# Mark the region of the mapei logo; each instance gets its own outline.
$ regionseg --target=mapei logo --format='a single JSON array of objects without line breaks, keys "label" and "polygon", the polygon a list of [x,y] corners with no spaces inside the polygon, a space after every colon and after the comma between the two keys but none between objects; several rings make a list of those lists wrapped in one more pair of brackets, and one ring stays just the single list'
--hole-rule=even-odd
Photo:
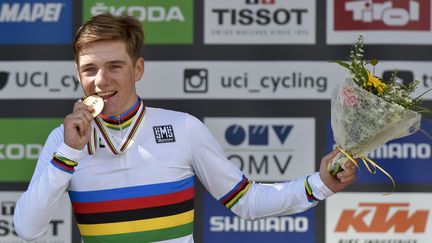
[{"label": "mapei logo", "polygon": [[280,143],[280,146],[284,144],[294,125],[249,125],[245,127],[235,124],[228,127],[225,132],[225,138],[227,142],[231,145],[236,146],[244,144],[245,142],[249,145],[266,146],[272,142],[270,140],[272,136],[275,136]]},{"label": "mapei logo", "polygon": [[431,15],[430,0],[345,0],[341,0],[337,2],[334,0],[334,26],[335,30],[405,30],[430,31],[430,21]]},{"label": "mapei logo", "polygon": [[72,0],[52,0],[30,1],[10,0],[0,2],[0,33],[8,33],[0,35],[0,44],[70,44],[72,39]]},{"label": "mapei logo", "polygon": [[351,229],[359,233],[385,233],[389,232],[400,233],[405,233],[409,232],[418,233],[425,233],[429,215],[429,209],[415,209],[411,208],[409,203],[398,203],[394,202],[390,203],[377,203],[373,202],[371,203],[359,203],[357,209],[347,209],[343,210],[336,225],[335,232],[342,233],[346,233]]},{"label": "mapei logo", "polygon": [[4,3],[0,5],[0,22],[2,23],[11,22],[16,23],[41,22],[58,22],[64,5],[63,3],[58,3],[50,2],[44,3],[40,2],[28,3],[17,2],[15,3]]}]

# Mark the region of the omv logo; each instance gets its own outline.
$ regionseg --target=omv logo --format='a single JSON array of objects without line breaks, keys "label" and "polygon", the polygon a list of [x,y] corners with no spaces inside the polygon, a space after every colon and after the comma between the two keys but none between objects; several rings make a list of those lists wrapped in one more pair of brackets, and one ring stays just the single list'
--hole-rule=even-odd
[{"label": "omv logo", "polygon": [[[244,127],[240,125],[234,124],[228,127],[225,132],[225,138],[227,142],[231,145],[236,146],[246,143],[249,145],[265,146],[270,145],[272,141],[276,140],[282,145],[284,144],[293,128],[293,125],[248,125]],[[275,139],[271,139],[274,137]]]},{"label": "omv logo", "polygon": [[8,81],[9,76],[9,72],[1,71],[0,72],[0,90],[2,90],[6,85]]}]

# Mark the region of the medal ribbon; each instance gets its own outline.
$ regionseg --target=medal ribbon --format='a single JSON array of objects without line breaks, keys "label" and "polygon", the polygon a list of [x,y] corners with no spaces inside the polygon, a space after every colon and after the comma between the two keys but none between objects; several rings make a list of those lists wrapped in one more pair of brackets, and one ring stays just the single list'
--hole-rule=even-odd
[{"label": "medal ribbon", "polygon": [[120,151],[117,150],[115,146],[110,139],[108,134],[106,130],[97,116],[94,120],[106,142],[111,151],[116,155],[117,155],[124,151],[128,146],[132,140],[144,116],[146,110],[142,102],[141,104],[142,108],[137,118],[135,123],[131,129],[125,141],[121,147],[120,146]]}]

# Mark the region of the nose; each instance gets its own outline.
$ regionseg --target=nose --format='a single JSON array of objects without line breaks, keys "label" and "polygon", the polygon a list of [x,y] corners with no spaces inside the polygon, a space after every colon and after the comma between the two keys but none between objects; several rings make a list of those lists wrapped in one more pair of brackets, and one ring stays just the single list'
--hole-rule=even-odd
[{"label": "nose", "polygon": [[109,83],[108,73],[104,68],[100,68],[102,69],[99,69],[97,75],[95,77],[95,85],[98,87],[102,87]]}]

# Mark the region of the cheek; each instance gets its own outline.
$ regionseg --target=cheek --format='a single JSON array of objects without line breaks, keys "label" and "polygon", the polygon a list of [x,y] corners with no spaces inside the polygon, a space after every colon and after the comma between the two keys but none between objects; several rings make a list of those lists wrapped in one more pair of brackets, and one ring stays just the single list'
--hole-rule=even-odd
[{"label": "cheek", "polygon": [[95,88],[93,83],[84,79],[84,81],[83,79],[80,83],[84,91],[87,92],[93,93],[94,89]]}]

